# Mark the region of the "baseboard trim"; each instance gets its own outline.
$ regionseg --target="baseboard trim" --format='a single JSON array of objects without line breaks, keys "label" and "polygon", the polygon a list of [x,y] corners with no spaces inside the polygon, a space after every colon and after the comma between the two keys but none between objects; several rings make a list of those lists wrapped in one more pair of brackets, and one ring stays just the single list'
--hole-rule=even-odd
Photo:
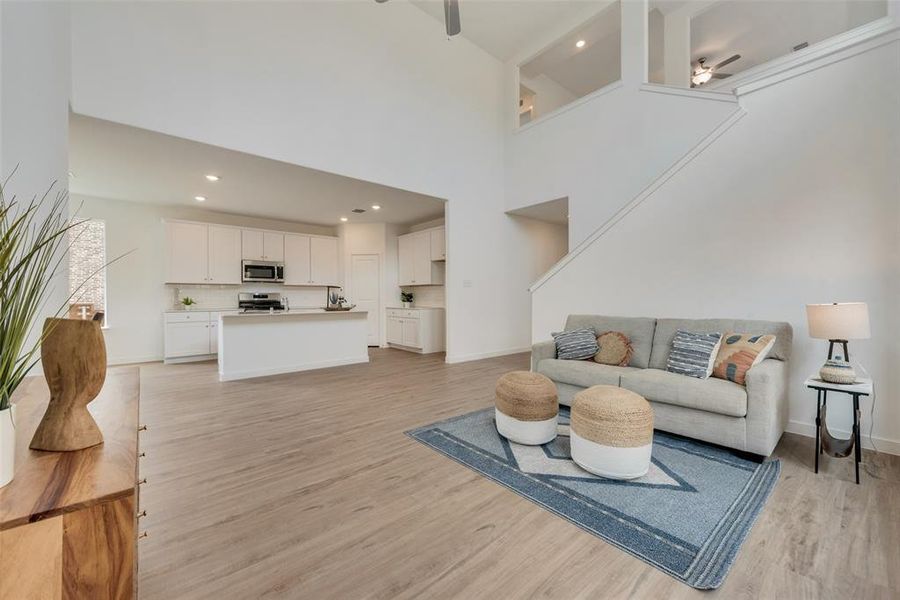
[{"label": "baseboard trim", "polygon": [[[790,433],[801,435],[805,437],[814,438],[816,429],[814,423],[809,423],[792,420],[787,425],[786,431]],[[875,436],[873,438],[879,452],[900,456],[900,441],[886,439]],[[862,438],[862,447],[867,449],[874,450],[869,437],[863,427]],[[842,429],[828,428],[832,433],[845,438],[849,438],[850,432]]]},{"label": "baseboard trim", "polygon": [[356,364],[369,363],[369,358],[367,353],[365,357],[361,357],[324,361],[313,363],[306,363],[301,365],[261,369],[255,369],[233,372],[226,376],[219,371],[219,377],[220,381],[230,381],[283,374]]},{"label": "baseboard trim", "polygon": [[531,352],[531,346],[514,348],[490,352],[469,354],[465,355],[447,355],[444,361],[448,364],[453,364],[473,361],[528,352]]}]

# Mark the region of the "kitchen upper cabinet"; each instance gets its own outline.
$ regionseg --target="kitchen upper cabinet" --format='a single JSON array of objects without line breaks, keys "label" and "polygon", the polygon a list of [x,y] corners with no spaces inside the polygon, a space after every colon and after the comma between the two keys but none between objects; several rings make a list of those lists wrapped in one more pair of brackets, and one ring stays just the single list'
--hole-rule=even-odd
[{"label": "kitchen upper cabinet", "polygon": [[263,236],[263,240],[264,260],[278,262],[283,262],[285,257],[284,250],[284,234],[267,232]]},{"label": "kitchen upper cabinet", "polygon": [[339,258],[338,239],[330,237],[307,236],[291,234],[284,234],[285,285],[315,285],[320,286],[337,285],[339,278],[338,268]]},{"label": "kitchen upper cabinet", "polygon": [[445,227],[440,227],[430,231],[430,253],[432,261],[441,261],[446,260],[446,250]]},{"label": "kitchen upper cabinet", "polygon": [[264,235],[262,231],[245,230],[241,230],[242,244],[242,259],[247,260],[265,260],[263,243],[264,239]]},{"label": "kitchen upper cabinet", "polygon": [[310,239],[310,261],[311,283],[319,285],[338,285],[338,238],[316,237]]},{"label": "kitchen upper cabinet", "polygon": [[167,257],[167,283],[188,283],[203,284],[208,282],[208,226],[204,224],[177,222],[165,222]]},{"label": "kitchen upper cabinet", "polygon": [[285,257],[284,238],[284,234],[251,230],[241,230],[242,244],[242,258],[245,260],[256,260],[276,262],[283,262]]},{"label": "kitchen upper cabinet", "polygon": [[421,285],[444,284],[444,269],[441,263],[432,260],[432,229],[405,235],[398,237],[398,280],[400,286]]},{"label": "kitchen upper cabinet", "polygon": [[284,239],[284,264],[285,268],[284,277],[284,283],[287,285],[308,285],[311,283],[310,246],[310,237],[308,236],[285,234]]},{"label": "kitchen upper cabinet", "polygon": [[415,275],[414,259],[415,247],[413,236],[405,235],[398,238],[398,255],[399,259],[398,276],[399,285],[410,285],[414,283]]},{"label": "kitchen upper cabinet", "polygon": [[240,229],[209,225],[208,230],[208,267],[207,282],[218,284],[240,284],[242,280],[241,272],[242,237]]}]

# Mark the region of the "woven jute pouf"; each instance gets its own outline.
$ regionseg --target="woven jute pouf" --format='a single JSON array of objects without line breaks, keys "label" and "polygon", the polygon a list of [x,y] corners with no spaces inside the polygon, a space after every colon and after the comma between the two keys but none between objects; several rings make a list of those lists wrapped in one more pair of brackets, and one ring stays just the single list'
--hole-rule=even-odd
[{"label": "woven jute pouf", "polygon": [[495,407],[495,421],[499,433],[508,439],[521,444],[536,445],[547,443],[556,437],[557,429],[558,404],[556,387],[550,379],[541,374],[524,371],[514,371],[501,376],[496,384]]},{"label": "woven jute pouf", "polygon": [[653,412],[648,402],[640,395],[628,390],[614,386],[598,385],[576,394],[572,405],[570,435],[572,460],[586,470],[604,477],[619,479],[630,479],[644,476],[649,469],[653,434]]}]

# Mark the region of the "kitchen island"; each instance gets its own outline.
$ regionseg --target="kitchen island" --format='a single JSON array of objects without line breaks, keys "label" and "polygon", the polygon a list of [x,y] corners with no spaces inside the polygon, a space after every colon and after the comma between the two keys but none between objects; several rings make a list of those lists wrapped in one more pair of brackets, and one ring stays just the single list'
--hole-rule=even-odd
[{"label": "kitchen island", "polygon": [[367,311],[326,311],[322,309],[301,309],[284,311],[223,314],[219,317],[218,336],[218,364],[220,381],[229,381],[351,364],[368,362],[367,331]]}]

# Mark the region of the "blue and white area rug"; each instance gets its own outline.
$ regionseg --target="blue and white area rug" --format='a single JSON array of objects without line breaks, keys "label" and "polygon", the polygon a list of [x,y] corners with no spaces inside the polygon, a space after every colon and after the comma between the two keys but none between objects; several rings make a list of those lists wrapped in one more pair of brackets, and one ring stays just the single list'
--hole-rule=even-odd
[{"label": "blue and white area rug", "polygon": [[585,472],[571,461],[569,446],[569,408],[560,406],[558,438],[542,446],[527,446],[511,443],[496,432],[493,407],[409,431],[408,435],[490,478],[698,590],[719,588],[779,477],[781,466],[777,459],[760,464],[740,457],[726,450],[655,431],[650,472],[640,479],[625,481],[606,479]]}]

